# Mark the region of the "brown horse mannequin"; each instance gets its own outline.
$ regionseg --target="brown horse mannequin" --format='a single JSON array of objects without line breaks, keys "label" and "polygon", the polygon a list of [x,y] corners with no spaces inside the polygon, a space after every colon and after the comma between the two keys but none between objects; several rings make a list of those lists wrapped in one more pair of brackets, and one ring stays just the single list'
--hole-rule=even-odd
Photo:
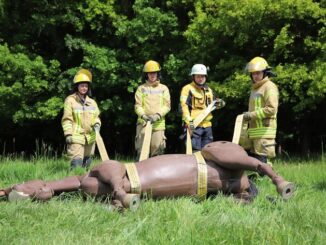
[{"label": "brown horse mannequin", "polygon": [[[60,180],[45,182],[41,180],[34,180],[12,186],[13,187],[0,190],[0,195],[6,195],[9,200],[15,200],[29,198],[40,200],[47,200],[60,193],[64,192],[80,190],[85,194],[96,197],[107,196],[111,196],[112,204],[119,208],[126,207],[133,209],[138,209],[140,195],[145,195],[154,198],[158,198],[188,196],[198,196],[199,165],[198,161],[194,155],[174,154],[168,154],[154,157],[135,164],[139,185],[137,191],[132,187],[132,182],[126,170],[126,165],[115,161],[109,160],[93,167],[91,171],[85,175],[81,176],[72,176]],[[208,144],[202,149],[201,153],[206,162],[205,166],[206,170],[205,185],[206,191],[204,195],[214,194],[220,192],[227,194],[231,194],[245,200],[250,200],[252,196],[250,192],[250,184],[248,179],[244,172],[246,170],[256,171],[269,177],[276,186],[278,191],[284,199],[290,198],[294,191],[294,184],[286,181],[274,172],[271,167],[247,155],[247,154],[241,146],[229,142],[221,141]]]}]

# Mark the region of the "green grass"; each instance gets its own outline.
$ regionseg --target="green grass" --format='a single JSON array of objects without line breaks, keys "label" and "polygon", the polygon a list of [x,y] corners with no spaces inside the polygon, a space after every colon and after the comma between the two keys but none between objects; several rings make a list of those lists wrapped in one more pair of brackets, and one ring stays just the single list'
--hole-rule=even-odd
[{"label": "green grass", "polygon": [[[325,244],[326,234],[326,163],[318,161],[310,162],[298,161],[292,163],[279,161],[274,165],[274,169],[288,179],[296,183],[297,190],[293,198],[288,201],[283,201],[277,196],[275,188],[267,178],[258,181],[259,195],[251,205],[244,205],[237,203],[230,197],[219,196],[197,203],[189,198],[182,198],[174,200],[143,201],[140,208],[135,212],[127,211],[121,214],[117,212],[108,211],[108,206],[104,203],[100,203],[93,200],[84,201],[80,193],[64,194],[45,203],[25,201],[16,203],[9,203],[5,201],[0,201],[0,244]],[[77,170],[72,173],[68,171],[68,163],[60,159],[52,160],[48,158],[39,159],[29,162],[7,158],[2,158],[0,164],[0,186],[4,187],[16,183],[37,178],[47,180],[57,179],[69,175],[80,174],[84,170]],[[266,196],[275,196],[275,203],[267,200]]]}]

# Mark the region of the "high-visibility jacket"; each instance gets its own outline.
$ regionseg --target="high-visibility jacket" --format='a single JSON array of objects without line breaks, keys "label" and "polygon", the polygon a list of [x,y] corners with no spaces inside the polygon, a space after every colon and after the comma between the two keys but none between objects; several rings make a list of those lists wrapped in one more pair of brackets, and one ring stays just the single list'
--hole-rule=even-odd
[{"label": "high-visibility jacket", "polygon": [[95,132],[93,127],[96,123],[101,124],[99,116],[100,113],[97,104],[94,100],[87,96],[83,102],[76,92],[66,98],[64,104],[64,112],[61,123],[65,136],[72,135],[72,143],[76,143],[84,145],[87,143],[89,144],[95,142]]},{"label": "high-visibility jacket", "polygon": [[165,130],[165,115],[170,111],[171,107],[170,95],[169,90],[167,86],[162,84],[158,81],[152,84],[148,82],[139,86],[135,94],[135,111],[138,116],[137,122],[141,124],[145,123],[143,119],[141,118],[144,114],[148,115],[152,115],[157,113],[161,115],[161,119],[153,123],[153,130],[157,131],[158,130]]},{"label": "high-visibility jacket", "polygon": [[[182,119],[186,125],[189,121],[194,120],[214,99],[213,91],[205,83],[203,87],[197,86],[195,82],[191,82],[183,87],[181,91],[180,102],[181,107],[182,111]],[[197,126],[200,127],[204,127],[204,128],[212,126],[211,120],[213,117],[211,113]]]},{"label": "high-visibility jacket", "polygon": [[278,109],[279,94],[277,86],[266,76],[264,79],[254,84],[253,84],[251,93],[249,101],[249,110],[251,118],[249,122],[248,134],[250,139],[261,138],[269,138],[273,139],[276,138],[277,122],[276,118]]}]

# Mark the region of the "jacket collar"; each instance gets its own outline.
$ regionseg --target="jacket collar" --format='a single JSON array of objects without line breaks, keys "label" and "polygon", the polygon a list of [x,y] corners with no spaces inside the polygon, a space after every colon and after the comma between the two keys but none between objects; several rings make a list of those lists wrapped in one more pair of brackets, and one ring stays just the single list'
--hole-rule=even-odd
[{"label": "jacket collar", "polygon": [[85,105],[89,105],[90,103],[90,97],[87,95],[86,94],[85,99],[83,99],[79,96],[77,92],[74,94],[74,96],[75,98],[77,102],[78,102]]},{"label": "jacket collar", "polygon": [[160,83],[160,81],[158,80],[152,83],[147,80],[146,81],[146,85],[150,86],[151,87],[155,87],[159,85]]},{"label": "jacket collar", "polygon": [[197,89],[197,90],[206,89],[208,88],[208,86],[206,82],[202,85],[199,85],[193,81],[192,80],[191,85]]},{"label": "jacket collar", "polygon": [[260,87],[268,81],[269,81],[269,78],[266,76],[265,78],[258,82],[252,84],[252,88],[255,89],[259,88]]}]

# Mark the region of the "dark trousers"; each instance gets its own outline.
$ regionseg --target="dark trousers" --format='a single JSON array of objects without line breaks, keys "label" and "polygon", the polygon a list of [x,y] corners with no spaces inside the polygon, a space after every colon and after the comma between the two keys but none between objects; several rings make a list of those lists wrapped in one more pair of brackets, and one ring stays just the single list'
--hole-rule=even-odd
[{"label": "dark trousers", "polygon": [[197,127],[193,132],[191,139],[192,143],[192,146],[193,150],[199,151],[200,150],[207,144],[213,142],[213,140],[212,127],[202,128],[204,127]]},{"label": "dark trousers", "polygon": [[267,163],[267,156],[263,156],[255,154],[252,153],[247,151],[248,155],[255,158],[260,161],[264,163]]}]

